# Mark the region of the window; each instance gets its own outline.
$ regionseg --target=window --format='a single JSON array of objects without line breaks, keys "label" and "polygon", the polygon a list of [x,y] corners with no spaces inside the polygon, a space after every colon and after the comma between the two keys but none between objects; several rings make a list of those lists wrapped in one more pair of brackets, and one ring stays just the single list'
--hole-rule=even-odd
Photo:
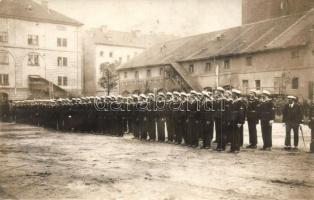
[{"label": "window", "polygon": [[57,38],[57,46],[60,47],[67,47],[67,39],[65,38]]},{"label": "window", "polygon": [[62,41],[63,44],[63,47],[67,47],[67,39],[65,38],[62,39],[63,43]]},{"label": "window", "polygon": [[28,35],[28,45],[39,45],[39,40],[38,35]]},{"label": "window", "polygon": [[130,59],[130,55],[127,55],[127,61],[131,60]]},{"label": "window", "polygon": [[65,76],[58,76],[58,85],[61,86],[67,86],[68,84],[68,78]]},{"label": "window", "polygon": [[210,72],[211,70],[211,63],[206,63],[205,68],[205,72]]},{"label": "window", "polygon": [[252,66],[252,56],[247,56],[246,59],[246,65],[248,66]]},{"label": "window", "polygon": [[230,59],[225,59],[224,62],[224,69],[230,69]]},{"label": "window", "polygon": [[9,63],[9,54],[5,52],[0,52],[0,64],[8,65]]},{"label": "window", "polygon": [[291,57],[292,59],[299,58],[299,50],[295,50],[291,51]]},{"label": "window", "polygon": [[37,54],[31,53],[29,54],[28,55],[28,65],[31,66],[39,66],[39,55]]},{"label": "window", "polygon": [[5,43],[9,42],[8,41],[8,32],[0,32],[0,42]]},{"label": "window", "polygon": [[7,74],[0,74],[0,85],[4,86],[8,86],[9,84],[9,75]]},{"label": "window", "polygon": [[113,56],[113,52],[109,52],[109,57],[112,58]]},{"label": "window", "polygon": [[67,86],[68,85],[68,81],[67,77],[64,76],[63,79],[63,86]]},{"label": "window", "polygon": [[119,57],[119,61],[121,64],[122,60],[122,57]]},{"label": "window", "polygon": [[159,75],[162,76],[164,75],[164,68],[160,68]]},{"label": "window", "polygon": [[261,88],[261,81],[259,80],[255,80],[255,88],[256,90],[260,90]]},{"label": "window", "polygon": [[299,78],[295,77],[292,79],[292,89],[298,89],[299,87]]},{"label": "window", "polygon": [[68,63],[67,57],[58,57],[57,60],[58,66],[61,67],[65,67],[69,64]]},{"label": "window", "polygon": [[124,72],[124,77],[126,80],[127,76],[127,72]]},{"label": "window", "polygon": [[194,73],[194,64],[190,64],[189,67],[189,71],[190,73]]},{"label": "window", "polygon": [[137,71],[135,71],[135,79],[139,79],[139,72]]},{"label": "window", "polygon": [[100,56],[103,57],[104,56],[104,52],[102,51],[100,51]]},{"label": "window", "polygon": [[151,77],[151,70],[147,70],[147,77]]},{"label": "window", "polygon": [[247,80],[242,80],[242,87],[245,89],[249,88],[249,81]]},{"label": "window", "polygon": [[134,56],[138,55],[137,54],[137,52],[134,52]]}]

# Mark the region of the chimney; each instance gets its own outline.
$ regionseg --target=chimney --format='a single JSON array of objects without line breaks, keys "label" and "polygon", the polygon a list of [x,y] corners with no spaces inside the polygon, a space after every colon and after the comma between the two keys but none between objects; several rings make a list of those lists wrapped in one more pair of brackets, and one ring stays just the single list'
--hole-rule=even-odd
[{"label": "chimney", "polygon": [[41,3],[41,5],[47,9],[48,9],[48,0],[42,0]]}]

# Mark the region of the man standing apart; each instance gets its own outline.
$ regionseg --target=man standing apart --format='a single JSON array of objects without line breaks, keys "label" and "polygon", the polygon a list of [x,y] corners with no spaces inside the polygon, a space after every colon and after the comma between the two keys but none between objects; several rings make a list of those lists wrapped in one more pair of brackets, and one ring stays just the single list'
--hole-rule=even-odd
[{"label": "man standing apart", "polygon": [[311,139],[310,150],[313,154],[314,152],[314,103],[312,99],[312,102],[310,106],[309,115],[309,126],[311,130]]},{"label": "man standing apart", "polygon": [[283,121],[285,124],[286,128],[286,132],[285,145],[284,149],[289,150],[291,150],[291,130],[293,130],[294,136],[294,148],[296,149],[298,148],[299,134],[299,127],[302,121],[303,117],[301,106],[296,102],[296,97],[292,96],[288,96],[288,103],[284,106],[283,111]]}]

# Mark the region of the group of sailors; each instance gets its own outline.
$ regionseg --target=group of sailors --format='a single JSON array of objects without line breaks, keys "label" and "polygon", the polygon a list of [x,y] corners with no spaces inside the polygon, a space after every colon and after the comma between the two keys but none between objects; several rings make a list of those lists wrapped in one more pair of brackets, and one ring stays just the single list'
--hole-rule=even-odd
[{"label": "group of sailors", "polygon": [[[247,120],[249,135],[249,144],[247,148],[257,149],[257,125],[260,121],[263,144],[261,150],[272,150],[272,127],[275,117],[275,107],[269,91],[263,91],[251,90],[246,98],[242,97],[241,91],[234,89],[228,91],[219,86],[213,93],[209,91],[197,92],[193,90],[189,93],[181,92],[153,93],[127,96],[129,97],[117,96],[85,97],[66,99],[35,100],[13,101],[11,112],[16,122],[32,124],[62,131],[90,132],[120,136],[126,133],[133,133],[135,138],[142,140],[175,143],[193,147],[210,148],[212,144],[216,142],[215,150],[224,152],[230,143],[230,152],[239,152],[243,144],[243,128]],[[291,149],[291,130],[294,130],[294,148],[298,148],[299,128],[303,118],[302,110],[295,97],[288,95],[288,102],[283,111],[283,120],[286,125],[286,132],[285,149]],[[312,127],[314,123],[314,109],[311,109],[310,116]],[[215,132],[215,142],[213,140]]]}]

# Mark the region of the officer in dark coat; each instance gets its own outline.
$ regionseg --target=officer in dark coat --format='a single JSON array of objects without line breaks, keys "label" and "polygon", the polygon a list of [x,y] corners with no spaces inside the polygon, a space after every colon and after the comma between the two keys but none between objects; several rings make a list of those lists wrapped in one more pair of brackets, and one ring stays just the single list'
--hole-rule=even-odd
[{"label": "officer in dark coat", "polygon": [[232,103],[231,109],[232,123],[231,121],[232,127],[231,146],[230,152],[234,152],[236,153],[240,151],[241,141],[241,133],[243,125],[245,122],[245,108],[246,106],[244,100],[240,97],[241,93],[239,90],[233,89],[232,92],[233,97],[234,101]]},{"label": "officer in dark coat", "polygon": [[260,150],[269,150],[270,152],[272,145],[272,125],[274,121],[275,115],[274,109],[274,105],[272,100],[270,97],[270,92],[266,90],[263,90],[262,95],[262,101],[260,106],[259,117],[260,115],[262,133],[263,143],[263,148]]},{"label": "officer in dark coat", "polygon": [[211,95],[213,94],[210,92],[204,91],[202,92],[204,97],[201,105],[200,112],[200,118],[201,118],[200,122],[202,127],[201,130],[201,135],[203,142],[203,148],[207,149],[211,147],[211,142],[213,138],[214,116],[213,117],[214,107],[214,101]]},{"label": "officer in dark coat", "polygon": [[259,104],[260,102],[258,98],[257,99],[257,94],[256,90],[251,90],[249,93],[248,99],[247,110],[247,117],[249,136],[249,145],[245,148],[249,148],[256,149],[257,147],[257,142],[258,144],[257,137],[257,129],[256,127],[258,123],[258,110],[260,105]]},{"label": "officer in dark coat", "polygon": [[291,149],[291,130],[293,130],[294,136],[294,147],[296,150],[298,146],[299,136],[299,127],[302,121],[303,117],[303,113],[301,107],[296,101],[296,97],[292,96],[288,96],[288,102],[284,107],[282,112],[283,116],[283,121],[285,124],[286,128],[286,132],[285,145],[284,149],[289,150]]}]

